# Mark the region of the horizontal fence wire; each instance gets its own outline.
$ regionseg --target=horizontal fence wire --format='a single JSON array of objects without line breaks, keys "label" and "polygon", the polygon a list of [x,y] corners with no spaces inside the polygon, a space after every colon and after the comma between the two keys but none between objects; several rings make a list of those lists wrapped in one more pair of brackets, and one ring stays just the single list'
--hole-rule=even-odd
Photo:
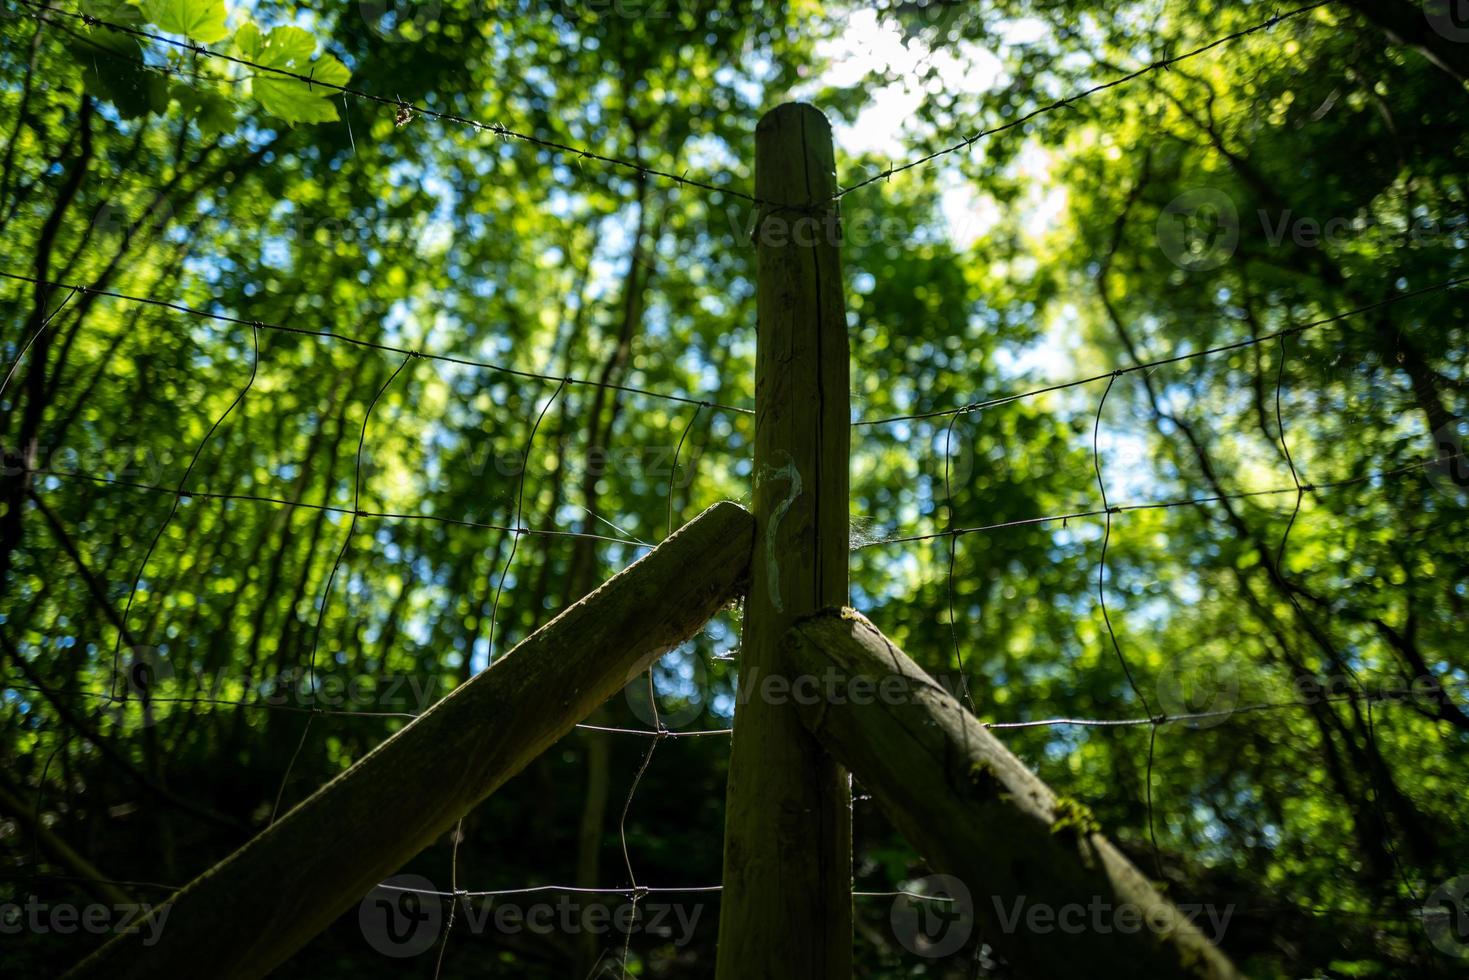
[{"label": "horizontal fence wire", "polygon": [[[186,697],[134,696],[130,698],[109,693],[47,687],[26,682],[16,683],[4,678],[2,690],[42,694],[55,697],[77,697],[114,704],[125,704],[130,700],[145,701],[150,704],[184,707],[196,706],[207,707],[225,706],[254,710],[266,710],[337,717],[355,717],[413,721],[422,716],[420,712],[409,712],[335,709],[312,706],[274,703],[267,700],[242,700],[200,696]],[[733,735],[733,729],[687,731],[630,729],[578,723],[574,728],[581,730],[628,736],[659,738],[685,738],[711,736],[727,737]]]},{"label": "horizontal fence wire", "polygon": [[1220,38],[1180,55],[1162,59],[1114,80],[1096,85],[1070,96],[1037,108],[1009,122],[977,133],[953,144],[883,171],[837,191],[831,200],[835,201],[852,192],[888,179],[897,174],[920,167],[950,154],[969,148],[982,139],[1019,127],[1040,116],[1072,106],[1096,94],[1125,85],[1135,80],[1191,59],[1230,42],[1270,29],[1279,23],[1328,5],[1335,0],[1319,0],[1314,3],[1285,12],[1274,14],[1267,20]]},{"label": "horizontal fence wire", "polygon": [[[31,16],[44,23],[54,23],[46,15],[55,15],[183,50],[195,55],[218,60],[331,90],[360,100],[393,108],[400,119],[418,115],[537,146],[577,159],[594,161],[644,176],[713,193],[725,194],[754,204],[784,210],[802,210],[786,203],[769,201],[729,186],[694,178],[522,132],[455,113],[437,110],[396,97],[390,98],[345,85],[319,80],[310,74],[262,64],[238,56],[212,50],[204,45],[118,23],[78,11],[69,11],[31,0],[16,0],[33,11]],[[983,139],[1021,126],[1040,116],[1073,106],[1091,97],[1194,58],[1226,44],[1272,28],[1282,22],[1328,5],[1335,0],[1318,1],[1283,13],[1274,13],[1269,19],[1224,36],[1179,55],[1163,58],[1128,74],[1039,107],[1010,122],[981,131],[945,147],[883,171],[836,191],[825,203],[832,204],[845,195],[972,146]],[[133,61],[146,68],[169,74],[178,73],[175,69],[132,58],[104,49],[104,54]]]},{"label": "horizontal fence wire", "polygon": [[[578,159],[589,160],[666,182],[731,196],[754,204],[784,210],[805,210],[785,203],[766,200],[737,189],[604,154],[455,113],[437,110],[395,97],[391,98],[315,78],[310,74],[262,64],[238,56],[212,50],[203,45],[103,19],[90,14],[58,8],[32,0],[16,0],[33,11],[31,16],[40,22],[56,24],[45,15],[55,15],[179,49],[191,53],[331,90],[360,100],[393,108],[400,119],[422,116],[533,145]],[[1180,55],[1163,58],[1128,74],[1039,107],[1010,122],[981,131],[945,147],[883,171],[836,191],[825,203],[830,204],[853,192],[972,146],[978,141],[1020,126],[1040,116],[1072,106],[1091,97],[1191,59],[1226,44],[1272,28],[1282,22],[1328,5],[1335,0],[1317,0],[1317,2],[1272,16],[1266,20],[1214,40]],[[171,67],[155,65],[104,48],[103,54],[135,62],[146,68],[170,74],[180,73]]]},{"label": "horizontal fence wire", "polygon": [[[375,887],[380,890],[443,899],[464,899],[511,897],[536,894],[554,894],[612,896],[633,896],[633,889],[589,888],[574,886],[551,885],[493,891],[464,891],[450,892],[397,885],[384,882]],[[1415,909],[1393,914],[1383,911],[1329,908],[1311,905],[1282,905],[1240,908],[1231,904],[1229,910],[1231,915],[1261,916],[1287,914],[1304,914],[1322,917],[1346,917],[1386,923],[1427,919],[1442,911],[1431,909]],[[0,875],[0,881],[88,883],[171,892],[179,891],[182,886],[149,881],[85,878],[74,875],[39,874],[35,875]],[[884,891],[853,891],[853,897],[865,899],[904,898],[936,904],[948,904],[956,900],[951,897],[897,889]],[[649,887],[640,889],[645,895],[662,894],[717,894],[723,890],[721,885],[678,887]]]},{"label": "horizontal fence wire", "polygon": [[[633,897],[661,894],[705,894],[722,892],[723,885],[683,886],[589,887],[558,885],[554,884],[512,889],[476,891],[443,891],[410,887],[383,882],[376,887],[382,890],[410,894],[416,894],[444,898],[495,898],[547,893],[563,894],[614,895]],[[911,891],[894,890],[890,891],[852,891],[855,898],[879,898],[908,897],[939,902],[950,902],[952,898],[941,896],[933,896]]]},{"label": "horizontal fence wire", "polygon": [[[697,179],[550,139],[513,130],[496,123],[486,123],[470,117],[315,79],[311,75],[258,63],[175,38],[108,21],[86,13],[70,11],[29,0],[17,0],[33,11],[32,17],[40,23],[60,25],[47,14],[79,21],[91,28],[102,28],[180,49],[197,56],[216,59],[256,71],[293,79],[309,86],[320,86],[353,98],[395,109],[400,120],[418,115],[507,139],[523,142],[577,161],[588,160],[649,178],[736,198],[759,206],[784,207],[714,181],[719,178]],[[705,408],[753,416],[752,409],[721,404],[691,396],[669,394],[635,386],[557,376],[464,357],[424,352],[329,331],[282,326],[204,310],[163,299],[128,294],[0,271],[0,277],[50,289],[71,290],[70,296],[88,294],[160,308],[192,316],[251,328],[255,332],[267,330],[345,343],[355,347],[403,356],[404,360],[397,370],[401,371],[414,359],[421,358],[492,371],[523,379],[556,384],[558,396],[567,386],[583,384],[697,407],[687,426],[692,429],[698,410]],[[174,498],[174,509],[185,499],[232,502],[239,501],[349,515],[354,523],[360,518],[435,522],[449,525],[494,530],[513,536],[510,553],[500,577],[490,621],[492,658],[494,629],[500,594],[514,558],[514,544],[524,535],[579,538],[647,548],[644,542],[589,533],[524,527],[522,515],[526,473],[522,471],[514,526],[478,522],[425,514],[398,514],[361,509],[362,444],[367,434],[366,416],[359,442],[354,504],[351,508],[293,501],[275,497],[186,490],[188,472],[177,488],[125,480],[25,467],[20,472],[37,475],[165,494]],[[406,887],[383,882],[378,888],[460,901],[479,898],[503,898],[551,893],[576,895],[625,896],[635,904],[651,895],[697,895],[722,893],[722,885],[658,887],[640,884],[636,880],[628,850],[626,828],[629,809],[658,742],[665,738],[733,736],[733,728],[693,731],[673,731],[662,727],[654,700],[655,728],[644,730],[578,723],[574,728],[588,732],[649,738],[653,739],[629,791],[620,828],[624,858],[630,883],[627,887],[607,888],[549,885],[482,891],[461,890],[458,886],[458,830],[454,836],[454,890],[444,891]],[[1297,710],[1323,704],[1366,703],[1370,717],[1372,704],[1403,704],[1426,693],[1442,697],[1469,684],[1436,684],[1432,691],[1385,689],[1373,691],[1362,688],[1350,692],[1327,694],[1317,698],[1243,704],[1231,707],[1185,714],[1154,713],[1149,706],[1145,717],[1101,718],[1058,717],[1014,722],[979,722],[988,730],[997,732],[1072,727],[1105,729],[1149,726],[1155,735],[1164,724],[1195,725],[1191,730],[1201,731],[1215,723],[1238,716],[1249,716]],[[1463,458],[1462,454],[1415,462],[1396,469],[1333,482],[1303,483],[1285,447],[1294,485],[1290,487],[1160,502],[1112,505],[1106,502],[1103,483],[1103,508],[1024,519],[979,527],[951,528],[931,533],[898,536],[861,543],[852,550],[938,539],[953,541],[960,536],[1017,527],[1105,516],[1110,524],[1112,515],[1133,511],[1203,506],[1227,501],[1291,493],[1297,494],[1296,513],[1305,494],[1386,480],[1419,469]],[[1250,339],[1134,365],[1085,378],[967,404],[957,408],[854,421],[856,426],[873,426],[937,418],[953,418],[1015,401],[1107,380],[1109,391],[1113,382],[1124,375],[1279,340],[1406,300],[1463,285],[1469,277],[1463,277],[1394,296],[1360,308]],[[1222,45],[1274,27],[1278,23],[1326,6],[1333,0],[1323,0],[1283,13],[1275,13],[1267,20],[1218,39],[1180,55],[1164,58],[1133,72],[1037,108],[1005,124],[982,131],[953,144],[839,189],[819,206],[829,206],[850,193],[971,147],[982,139],[1021,126],[1045,114],[1067,108],[1093,96],[1203,54]],[[145,694],[131,697],[147,704],[190,706],[228,706],[244,709],[285,711],[313,716],[356,717],[413,721],[420,713],[361,710],[339,710],[311,705],[273,703],[269,700],[234,700],[211,697],[156,697]],[[1422,908],[1403,913],[1323,908],[1285,904],[1273,907],[1234,909],[1235,914],[1264,915],[1299,913],[1326,916],[1347,916],[1387,922],[1424,918],[1429,912]],[[123,704],[130,698],[108,693],[60,689],[6,682],[5,690],[34,692],[51,697],[82,697]],[[903,890],[852,892],[854,898],[871,899],[905,897],[921,901],[948,902],[953,899]],[[126,58],[145,68],[171,75],[185,73],[171,66],[153,64],[141,59]],[[1152,747],[1150,743],[1148,766],[1148,828],[1152,834]],[[120,886],[173,890],[176,886],[148,882],[104,882]],[[332,581],[329,576],[317,620],[318,638],[326,612]],[[632,930],[622,951],[623,970],[626,976]],[[339,567],[351,541],[350,534],[336,560]],[[669,530],[673,529],[671,481],[669,489]],[[453,925],[452,913],[443,937],[446,946]],[[283,795],[291,773],[289,766],[280,786]],[[951,628],[953,623],[952,602],[953,559],[951,551]],[[243,398],[255,378],[253,374],[236,402]],[[61,876],[48,876],[52,881],[79,880]],[[300,739],[304,746],[311,718]],[[297,696],[314,697],[314,677],[311,691]],[[312,646],[312,667],[314,675],[316,646]],[[551,406],[549,401],[540,413],[543,418]],[[33,495],[45,492],[43,488],[31,488]],[[652,700],[653,687],[650,675],[648,692]],[[45,880],[46,876],[34,875],[28,880]],[[127,58],[117,52],[107,52],[110,56]],[[1277,383],[1277,416],[1279,412],[1279,387]],[[438,965],[442,965],[443,949],[441,945]],[[1279,552],[1284,552],[1286,540],[1282,539]]]},{"label": "horizontal fence wire", "polygon": [[974,402],[953,408],[859,420],[852,424],[859,426],[873,426],[964,415],[1042,395],[1096,383],[1160,367],[1256,346],[1307,332],[1402,302],[1469,284],[1469,276],[1461,276],[1393,296],[1350,310],[1270,333],[1229,343],[1143,362],[1077,379]]},{"label": "horizontal fence wire", "polygon": [[168,300],[140,296],[73,283],[67,283],[1,270],[1,278],[49,288],[74,290],[81,293],[160,308],[203,319],[263,330],[345,343],[363,349],[487,370],[515,377],[548,383],[609,389],[684,404],[739,414],[754,415],[753,409],[737,407],[689,396],[670,394],[636,386],[528,371],[482,360],[413,349],[352,336],[332,331],[295,327],[200,309]]},{"label": "horizontal fence wire", "polygon": [[[1079,717],[1058,717],[1007,722],[978,721],[985,729],[998,732],[1051,728],[1122,728],[1223,721],[1238,716],[1265,714],[1312,707],[1320,704],[1367,703],[1391,705],[1469,689],[1467,682],[1436,683],[1432,688],[1407,687],[1349,691],[1322,695],[1318,698],[1255,702],[1232,707],[1191,713],[1159,713],[1154,715],[1117,718]],[[246,701],[209,697],[148,697],[147,703],[180,707],[199,706],[224,706],[255,710],[268,710],[327,716],[411,720],[421,717],[421,713],[360,710],[340,710],[301,705],[279,704],[261,700]],[[581,723],[573,726],[578,730],[625,736],[653,738],[731,737],[735,731],[731,728],[688,731],[665,729],[633,729]],[[14,683],[7,679],[4,683],[4,690],[83,698],[111,703],[126,703],[127,698],[106,693],[55,688],[26,683]]]},{"label": "horizontal fence wire", "polygon": [[[621,896],[635,900],[650,895],[685,895],[718,894],[723,891],[723,885],[691,886],[639,886],[635,888],[604,888],[563,885],[547,885],[498,890],[466,890],[446,891],[381,882],[376,888],[385,891],[461,901],[471,899],[515,897],[542,894]],[[1326,917],[1335,916],[1358,917],[1385,922],[1412,921],[1432,915],[1432,910],[1417,908],[1397,913],[1348,909],[1335,909],[1309,905],[1285,905],[1239,908],[1230,903],[1229,907],[1232,915],[1271,915],[1292,912]],[[887,890],[853,890],[851,896],[858,899],[892,899],[903,898],[937,904],[949,904],[958,900],[951,896],[935,895],[901,889]]]},{"label": "horizontal fence wire", "polygon": [[1112,505],[1104,508],[1027,518],[981,526],[965,527],[865,541],[853,546],[853,550],[863,550],[887,545],[940,539],[1028,526],[1082,519],[1126,512],[1180,508],[1274,495],[1306,493],[1343,488],[1384,480],[1429,467],[1443,465],[1466,458],[1469,453],[1461,452],[1450,455],[1417,461],[1398,468],[1342,480],[1302,484],[1294,486],[1167,501]]},{"label": "horizontal fence wire", "polygon": [[[137,38],[170,46],[198,56],[213,59],[329,90],[363,101],[393,108],[401,120],[417,116],[468,127],[480,132],[536,146],[579,160],[588,160],[673,184],[731,196],[754,204],[782,208],[786,205],[764,200],[733,187],[674,173],[528,133],[520,132],[497,123],[488,123],[456,113],[438,110],[396,97],[389,98],[349,86],[316,79],[311,74],[259,63],[234,55],[212,50],[203,45],[130,26],[78,11],[67,10],[30,0],[15,0],[34,12],[29,16],[40,22],[60,26],[46,15],[55,15]],[[101,53],[137,64],[147,69],[170,75],[183,73],[168,66],[155,65],[102,47]]]},{"label": "horizontal fence wire", "polygon": [[1005,731],[1057,727],[1110,728],[1150,726],[1155,727],[1177,723],[1217,722],[1241,715],[1250,715],[1312,707],[1319,704],[1360,703],[1401,704],[1415,698],[1423,698],[1469,688],[1469,682],[1435,683],[1432,689],[1394,688],[1375,691],[1353,691],[1324,695],[1318,698],[1254,703],[1208,711],[1189,713],[1161,713],[1152,716],[1114,719],[1062,717],[1012,722],[980,722],[988,730]]},{"label": "horizontal fence wire", "polygon": [[[534,536],[574,538],[645,548],[652,546],[637,540],[587,532],[512,526],[430,514],[407,514],[311,503],[270,496],[196,490],[187,490],[147,483],[50,469],[17,467],[18,472],[72,481],[78,481],[204,501],[243,502],[268,505],[292,510],[299,509],[349,516],[397,521],[423,521],[459,527],[490,530]],[[32,488],[32,492],[45,492],[41,489]]]},{"label": "horizontal fence wire", "polygon": [[[516,889],[450,892],[410,887],[383,882],[376,886],[379,890],[445,899],[499,898],[538,894],[554,894],[612,896],[631,896],[634,890],[622,888],[589,888],[576,886],[550,885]],[[1436,913],[1431,909],[1414,909],[1395,914],[1363,910],[1326,908],[1321,906],[1284,904],[1273,906],[1230,908],[1231,915],[1249,915],[1306,914],[1324,917],[1352,917],[1384,922],[1411,921],[1428,918]],[[0,875],[0,881],[89,883],[172,892],[178,891],[182,886],[150,881],[86,878],[74,875],[45,874],[41,875]],[[905,898],[937,904],[947,904],[955,901],[953,897],[897,889],[853,891],[853,897],[866,899]],[[722,892],[722,885],[705,886],[641,887],[640,891],[645,895],[662,894],[716,894]]]}]

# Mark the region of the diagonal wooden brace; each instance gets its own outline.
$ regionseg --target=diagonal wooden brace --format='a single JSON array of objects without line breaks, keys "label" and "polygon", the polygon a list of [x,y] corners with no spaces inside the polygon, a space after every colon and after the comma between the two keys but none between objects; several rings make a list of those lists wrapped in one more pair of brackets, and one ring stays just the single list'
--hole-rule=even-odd
[{"label": "diagonal wooden brace", "polygon": [[173,976],[257,977],[275,967],[564,735],[659,656],[695,635],[715,613],[744,589],[754,534],[753,516],[727,501],[710,508],[652,551],[529,637],[489,668],[449,695],[241,848],[172,896],[155,945],[145,945],[150,928],[117,936],[74,969],[71,976],[117,978]]},{"label": "diagonal wooden brace", "polygon": [[1008,959],[1018,976],[1055,977],[1081,974],[1098,978],[1236,978],[1241,975],[1192,923],[1192,916],[1168,902],[1100,832],[1084,806],[1058,797],[934,680],[861,615],[847,609],[828,611],[800,620],[785,634],[783,680],[775,689],[794,703],[807,729],[869,790],[886,815],[936,872],[957,877],[971,892],[972,910],[983,939]]}]

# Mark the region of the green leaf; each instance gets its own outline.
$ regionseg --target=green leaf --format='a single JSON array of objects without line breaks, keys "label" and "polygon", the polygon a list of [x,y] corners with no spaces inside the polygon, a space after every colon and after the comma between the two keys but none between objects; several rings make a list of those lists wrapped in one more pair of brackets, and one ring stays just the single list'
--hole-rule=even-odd
[{"label": "green leaf", "polygon": [[[168,105],[167,84],[165,78],[144,66],[142,45],[131,36],[104,26],[82,28],[70,36],[65,44],[82,68],[83,87],[89,94],[113,104],[123,118],[139,118],[151,112],[162,112]],[[92,15],[118,24],[139,23],[136,8],[120,3],[87,3],[82,8]]]},{"label": "green leaf", "polygon": [[231,131],[236,125],[232,102],[217,94],[200,90],[190,85],[176,84],[172,91],[172,98],[179,103],[184,112],[193,119],[203,135],[212,136]]},{"label": "green leaf", "polygon": [[[343,85],[351,78],[350,71],[335,57],[326,54],[312,62],[316,46],[314,36],[297,27],[277,27],[264,36],[254,24],[246,24],[236,33],[235,44],[243,57],[262,66],[279,69],[332,85]],[[270,72],[256,70],[251,83],[251,92],[266,111],[288,122],[329,122],[339,118],[332,100],[336,89]]]},{"label": "green leaf", "polygon": [[142,11],[147,20],[167,32],[184,35],[200,43],[212,43],[227,37],[226,14],[223,0],[145,0]]},{"label": "green leaf", "polygon": [[83,0],[80,7],[82,13],[100,20],[129,27],[139,27],[144,23],[141,11],[136,5],[125,0]]}]

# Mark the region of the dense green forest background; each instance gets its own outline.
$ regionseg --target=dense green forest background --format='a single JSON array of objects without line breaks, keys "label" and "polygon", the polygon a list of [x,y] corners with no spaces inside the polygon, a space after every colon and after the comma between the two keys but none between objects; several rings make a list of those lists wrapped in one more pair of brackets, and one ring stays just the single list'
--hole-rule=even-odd
[{"label": "dense green forest background", "polygon": [[[1289,12],[1265,2],[738,3],[695,0],[289,4],[56,0],[57,15],[8,0],[0,27],[0,338],[5,469],[0,480],[0,901],[87,904],[114,893],[153,903],[210,865],[707,504],[750,497],[754,322],[749,163],[759,114],[792,96],[814,101],[836,123],[841,184],[878,178],[842,197],[854,399],[852,602],[934,673],[963,678],[983,720],[1117,719],[1250,709],[1158,725],[1001,728],[1004,742],[1099,821],[1175,901],[1232,909],[1221,944],[1253,977],[1448,976],[1463,968],[1463,920],[1425,915],[1467,890],[1465,643],[1469,466],[1462,457],[1469,309],[1453,280],[1469,274],[1469,22],[1449,2],[1337,1],[1024,121],[1033,110]],[[440,888],[629,887],[718,884],[728,736],[661,739],[579,730],[464,820],[455,880],[448,836],[406,868]],[[718,895],[676,898],[693,927],[621,935],[465,928],[411,961],[381,955],[349,913],[280,971],[293,976],[439,975],[708,977]],[[683,733],[729,727],[740,610],[732,609],[654,671],[659,721]],[[856,899],[859,976],[1007,976],[975,934],[956,950],[915,947],[890,896]],[[929,873],[857,786],[855,875],[861,892],[908,888]],[[102,939],[6,925],[0,949],[8,974],[55,974]],[[374,102],[72,19],[77,11],[380,96]],[[591,719],[614,729],[652,726],[644,680]],[[464,359],[448,363],[345,342],[316,332]],[[927,164],[883,177],[890,168],[1007,125]],[[88,883],[52,838],[114,885]],[[223,320],[105,294],[174,302]]]}]

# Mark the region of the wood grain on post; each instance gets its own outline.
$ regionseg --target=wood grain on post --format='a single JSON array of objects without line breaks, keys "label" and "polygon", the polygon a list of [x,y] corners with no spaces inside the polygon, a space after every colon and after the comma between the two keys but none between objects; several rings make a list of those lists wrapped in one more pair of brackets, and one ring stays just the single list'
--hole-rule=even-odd
[{"label": "wood grain on post", "polygon": [[967,887],[980,937],[1008,959],[1018,977],[1086,976],[1102,978],[1238,978],[1240,974],[1193,922],[1218,930],[1228,909],[1181,909],[1169,903],[1103,835],[1083,805],[1057,797],[957,701],[864,618],[850,610],[831,610],[798,622],[785,637],[783,674],[790,679],[791,701],[808,729],[849,769],[935,872],[956,877]]},{"label": "wood grain on post", "polygon": [[762,698],[761,681],[776,669],[780,639],[796,618],[847,600],[850,418],[847,326],[839,257],[839,228],[832,196],[836,189],[830,128],[823,114],[807,104],[785,104],[766,114],[757,126],[756,197],[771,204],[760,205],[754,233],[758,274],[754,502],[756,538],[740,653],[739,686],[729,778],[717,974],[720,980],[834,980],[851,978],[851,803],[847,775],[807,734],[793,710]]},{"label": "wood grain on post", "polygon": [[240,849],[174,895],[155,946],[144,945],[149,929],[116,937],[72,971],[74,976],[113,978],[178,976],[253,977],[264,975],[455,824],[456,820],[552,745],[659,656],[695,635],[718,610],[738,595],[746,580],[754,526],[752,516],[734,503],[714,505],[652,551],[541,628],[490,667],[432,707]]}]

